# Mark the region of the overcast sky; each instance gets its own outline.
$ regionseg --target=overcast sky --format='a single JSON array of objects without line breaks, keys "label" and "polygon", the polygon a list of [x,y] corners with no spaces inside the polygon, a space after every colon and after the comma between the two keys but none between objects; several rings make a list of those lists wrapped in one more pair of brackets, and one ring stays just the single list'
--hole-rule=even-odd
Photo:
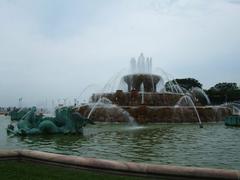
[{"label": "overcast sky", "polygon": [[177,78],[194,77],[202,83],[204,88],[208,88],[219,82],[240,82],[240,0],[100,0],[11,0],[0,0],[0,75],[1,79],[0,90],[0,106],[17,105],[18,97],[23,97],[23,102],[27,105],[34,105],[43,103],[47,99],[56,99],[66,97],[77,97],[86,86],[95,83],[104,85],[114,74],[129,66],[130,57],[138,57],[141,52],[153,58],[153,67],[160,67]]}]

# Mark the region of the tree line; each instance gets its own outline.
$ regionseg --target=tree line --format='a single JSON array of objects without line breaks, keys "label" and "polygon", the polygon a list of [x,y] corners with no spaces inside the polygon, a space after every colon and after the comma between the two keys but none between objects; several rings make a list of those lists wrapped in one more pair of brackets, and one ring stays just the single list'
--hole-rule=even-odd
[{"label": "tree line", "polygon": [[[240,87],[238,87],[237,83],[233,82],[220,82],[222,83],[218,83],[208,89],[204,89],[205,92],[208,96],[212,104],[222,104],[226,102],[229,102],[240,101]],[[202,88],[202,84],[197,80],[193,78],[186,78],[182,79],[175,79],[166,83],[165,86],[166,89],[169,90],[171,85],[174,84],[174,85],[178,84],[181,88],[188,90],[188,91],[195,87]]]}]

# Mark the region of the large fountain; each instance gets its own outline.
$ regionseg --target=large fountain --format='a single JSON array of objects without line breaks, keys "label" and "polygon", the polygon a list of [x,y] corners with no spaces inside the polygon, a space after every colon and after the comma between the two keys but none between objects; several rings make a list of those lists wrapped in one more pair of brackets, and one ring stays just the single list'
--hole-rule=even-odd
[{"label": "large fountain", "polygon": [[[55,110],[55,114],[35,108],[26,108],[14,109],[8,114],[12,117],[0,116],[0,148],[11,149],[26,149],[26,148],[63,154],[79,155],[81,160],[88,168],[92,163],[99,170],[105,165],[106,160],[99,161],[92,158],[108,159],[112,160],[176,165],[207,167],[239,169],[240,165],[239,151],[240,143],[238,139],[239,133],[238,128],[227,128],[221,123],[204,123],[220,121],[227,115],[240,113],[238,102],[234,109],[231,103],[217,106],[212,106],[207,96],[201,88],[193,87],[187,90],[178,85],[169,75],[160,69],[153,70],[151,57],[145,59],[142,54],[137,60],[132,59],[130,68],[127,72],[119,73],[115,76],[98,92],[92,90],[92,85],[88,86],[80,93],[81,97],[74,99],[74,106],[68,106],[65,99],[63,104],[58,102],[59,106]],[[39,158],[39,152],[33,152],[17,150],[13,153],[19,158],[36,158],[36,162],[43,161],[56,164],[57,158],[64,156],[53,154],[54,158],[43,153],[44,159]],[[66,162],[66,157],[58,159],[60,164],[65,163],[77,165],[76,157],[70,157],[71,161]],[[92,126],[85,127],[88,123],[93,124],[92,120],[104,122],[130,122],[128,123],[96,123]],[[83,99],[84,92],[88,94],[89,102]],[[2,153],[4,159],[11,158],[8,153]],[[131,167],[124,162],[119,172],[123,172],[122,167]],[[191,172],[198,175],[196,169],[190,168]],[[117,170],[116,161],[110,164]],[[154,165],[154,178],[156,178],[156,165]],[[88,160],[81,157],[91,157],[91,164]],[[164,165],[161,173],[168,171]],[[29,136],[17,138],[12,135]],[[146,168],[144,163],[144,177],[146,177]],[[171,178],[174,170],[170,167]],[[149,123],[142,125],[138,126],[137,123]],[[138,173],[140,164],[136,164]],[[175,171],[182,174],[182,169]],[[197,122],[204,130],[198,128]],[[212,171],[216,176],[216,170],[211,170]],[[130,126],[131,123],[137,126]],[[77,102],[81,100],[81,105]],[[7,136],[5,128],[9,134]],[[186,124],[183,122],[192,122]]]},{"label": "large fountain", "polygon": [[[79,106],[78,111],[82,114],[89,117],[95,121],[110,122],[120,122],[133,121],[133,118],[137,123],[157,122],[172,123],[195,122],[201,123],[204,122],[214,122],[223,120],[224,117],[232,114],[232,109],[224,106],[212,106],[207,96],[202,89],[195,87],[188,91],[177,84],[176,81],[170,79],[168,74],[159,68],[153,72],[152,65],[152,58],[145,58],[143,54],[141,54],[138,59],[132,58],[130,62],[130,69],[127,74],[123,75],[117,83],[119,88],[109,92],[93,93],[90,98],[89,103]],[[110,81],[110,83],[116,84],[116,82]],[[118,81],[116,77],[114,81]],[[203,101],[200,99],[206,99]]]}]

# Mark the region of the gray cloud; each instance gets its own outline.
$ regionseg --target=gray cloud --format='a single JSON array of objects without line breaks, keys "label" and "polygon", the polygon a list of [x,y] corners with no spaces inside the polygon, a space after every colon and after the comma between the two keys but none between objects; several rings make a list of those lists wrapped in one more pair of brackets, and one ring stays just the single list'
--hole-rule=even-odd
[{"label": "gray cloud", "polygon": [[227,2],[235,4],[240,4],[240,0],[227,0]]},{"label": "gray cloud", "polygon": [[[214,0],[210,2],[202,0],[190,1],[185,0],[165,1],[153,1],[149,2],[143,1],[110,1],[101,3],[94,1],[86,4],[80,1],[70,1],[66,3],[62,1],[37,1],[24,0],[20,1],[0,1],[0,65],[1,84],[0,89],[0,105],[16,105],[19,97],[23,97],[25,103],[29,105],[38,104],[44,104],[46,99],[57,99],[67,97],[73,98],[79,96],[80,92],[89,84],[95,83],[103,85],[110,77],[123,68],[128,67],[129,59],[133,56],[138,56],[140,52],[153,57],[153,66],[162,68],[177,77],[187,77],[192,76],[198,79],[207,87],[211,86],[220,81],[235,81],[239,83],[239,72],[235,67],[240,67],[239,60],[240,36],[239,38],[240,25],[238,21],[240,15],[239,6],[235,5],[224,0],[218,3]],[[158,11],[152,8],[151,2],[161,3],[156,6]],[[226,3],[231,4],[226,7]],[[213,71],[215,75],[212,77]]]}]

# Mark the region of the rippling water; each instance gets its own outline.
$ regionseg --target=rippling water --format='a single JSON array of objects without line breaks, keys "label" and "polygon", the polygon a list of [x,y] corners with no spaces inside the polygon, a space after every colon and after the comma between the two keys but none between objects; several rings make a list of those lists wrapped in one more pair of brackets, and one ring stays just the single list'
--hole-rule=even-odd
[{"label": "rippling water", "polygon": [[0,149],[29,149],[66,154],[77,155],[87,157],[92,157],[125,161],[153,163],[158,164],[167,164],[191,166],[236,169],[240,169],[240,128],[231,128],[227,127],[222,123],[212,123],[204,124],[204,128],[201,130],[197,124],[150,124],[138,127],[132,127],[125,124],[119,124],[99,123],[95,125],[90,125],[84,129],[84,135],[51,135],[24,137],[9,137],[6,133],[6,128],[10,121],[9,117],[0,116]]}]

